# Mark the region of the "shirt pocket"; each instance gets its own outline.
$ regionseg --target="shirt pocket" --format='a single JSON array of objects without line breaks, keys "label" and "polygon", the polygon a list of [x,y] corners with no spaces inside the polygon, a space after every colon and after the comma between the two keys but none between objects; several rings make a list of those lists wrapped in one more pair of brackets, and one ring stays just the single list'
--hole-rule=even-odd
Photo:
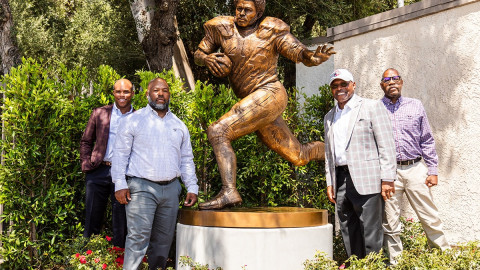
[{"label": "shirt pocket", "polygon": [[182,130],[178,128],[169,128],[167,134],[169,142],[171,146],[172,147],[179,151],[182,145],[184,134]]},{"label": "shirt pocket", "polygon": [[355,125],[354,129],[357,134],[362,135],[369,133],[373,133],[372,124],[371,125],[371,120],[366,118],[359,118],[355,124]]},{"label": "shirt pocket", "polygon": [[413,114],[407,114],[403,115],[400,115],[398,119],[399,125],[400,123],[401,133],[403,134],[407,134],[412,137],[417,138],[420,136],[420,119],[417,115]]}]

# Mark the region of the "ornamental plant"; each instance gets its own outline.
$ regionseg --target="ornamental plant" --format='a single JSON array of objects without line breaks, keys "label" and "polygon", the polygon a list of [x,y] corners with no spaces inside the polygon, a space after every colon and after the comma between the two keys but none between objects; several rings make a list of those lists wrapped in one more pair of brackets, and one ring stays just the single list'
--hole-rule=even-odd
[{"label": "ornamental plant", "polygon": [[[3,206],[3,216],[4,232],[1,236],[1,254],[3,261],[2,266],[6,269],[23,269],[52,268],[51,261],[62,260],[61,251],[62,243],[74,235],[78,235],[82,229],[80,222],[84,208],[82,203],[83,189],[83,177],[78,160],[78,143],[92,105],[98,104],[97,97],[87,98],[84,93],[89,86],[89,78],[84,67],[68,70],[62,65],[55,68],[46,65],[41,61],[30,59],[23,59],[23,65],[11,69],[10,73],[1,77],[3,99],[2,110],[3,132],[4,138],[0,143],[3,153],[4,164],[0,168],[0,202]],[[95,93],[99,93],[103,89],[96,89]]]},{"label": "ornamental plant", "polygon": [[421,223],[415,220],[411,217],[409,218],[401,217],[402,230],[401,239],[403,246],[405,250],[411,250],[418,249],[423,250],[428,248],[428,241],[422,226],[421,227]]},{"label": "ornamental plant", "polygon": [[[94,235],[89,240],[82,237],[75,240],[77,243],[72,244],[79,247],[84,246],[79,250],[69,256],[68,262],[69,268],[76,269],[85,269],[106,270],[104,269],[111,270],[122,269],[124,261],[124,249],[122,248],[116,247],[111,244],[111,237],[107,236]],[[148,269],[147,261],[145,256],[140,269]],[[86,242],[86,244],[82,245],[80,244]]]},{"label": "ornamental plant", "polygon": [[[214,269],[212,268],[210,269],[208,264],[202,264],[194,261],[191,257],[187,256],[180,256],[179,259],[179,264],[182,266],[187,266],[191,268],[189,269],[196,270],[224,270],[220,267],[218,267]],[[243,266],[242,269],[245,269]]]}]

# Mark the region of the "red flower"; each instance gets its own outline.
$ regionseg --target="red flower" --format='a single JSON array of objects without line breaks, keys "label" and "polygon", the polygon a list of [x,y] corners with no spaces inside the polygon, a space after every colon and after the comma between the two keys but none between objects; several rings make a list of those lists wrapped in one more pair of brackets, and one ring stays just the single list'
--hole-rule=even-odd
[{"label": "red flower", "polygon": [[105,237],[107,241],[111,241],[112,238],[108,236],[105,236]]},{"label": "red flower", "polygon": [[88,255],[92,254],[92,250],[87,250],[86,253]]},{"label": "red flower", "polygon": [[95,263],[99,263],[100,261],[100,259],[99,258],[95,258],[94,261]]},{"label": "red flower", "polygon": [[103,264],[102,267],[102,269],[106,269],[107,268],[107,264]]},{"label": "red flower", "polygon": [[122,266],[124,262],[124,260],[123,256],[121,256],[117,258],[116,261],[119,266]]},{"label": "red flower", "polygon": [[87,261],[86,262],[86,257],[82,255],[83,256],[80,256],[79,260],[81,264],[85,264]]},{"label": "red flower", "polygon": [[141,260],[144,262],[147,262],[147,256],[143,256],[145,257]]},{"label": "red flower", "polygon": [[80,254],[78,253],[76,253],[75,256],[77,258],[79,258]]}]

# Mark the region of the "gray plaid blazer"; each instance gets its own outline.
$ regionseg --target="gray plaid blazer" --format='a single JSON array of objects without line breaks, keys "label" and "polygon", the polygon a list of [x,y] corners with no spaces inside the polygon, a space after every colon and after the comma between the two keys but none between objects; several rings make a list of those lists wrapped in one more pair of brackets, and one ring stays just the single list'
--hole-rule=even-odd
[{"label": "gray plaid blazer", "polygon": [[[372,194],[381,192],[381,179],[396,179],[396,156],[394,138],[390,119],[387,110],[381,101],[361,98],[359,103],[353,108],[348,130],[349,137],[346,148],[347,162],[350,174],[355,187],[358,193],[362,195]],[[326,114],[324,120],[325,134],[326,176],[327,186],[333,185],[333,191],[336,192],[335,158],[334,143],[334,133],[331,128],[335,114],[335,107]]]}]

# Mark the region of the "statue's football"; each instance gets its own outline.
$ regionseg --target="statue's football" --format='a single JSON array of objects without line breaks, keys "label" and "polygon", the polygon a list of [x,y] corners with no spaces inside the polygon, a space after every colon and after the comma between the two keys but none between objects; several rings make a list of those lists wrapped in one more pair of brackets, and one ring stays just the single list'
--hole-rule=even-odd
[{"label": "statue's football", "polygon": [[[219,59],[218,63],[222,69],[221,73],[219,77],[225,77],[229,75],[231,71],[232,66],[232,62],[228,56],[226,55],[217,55],[217,59]],[[219,61],[223,61],[225,63],[223,63]]]}]

